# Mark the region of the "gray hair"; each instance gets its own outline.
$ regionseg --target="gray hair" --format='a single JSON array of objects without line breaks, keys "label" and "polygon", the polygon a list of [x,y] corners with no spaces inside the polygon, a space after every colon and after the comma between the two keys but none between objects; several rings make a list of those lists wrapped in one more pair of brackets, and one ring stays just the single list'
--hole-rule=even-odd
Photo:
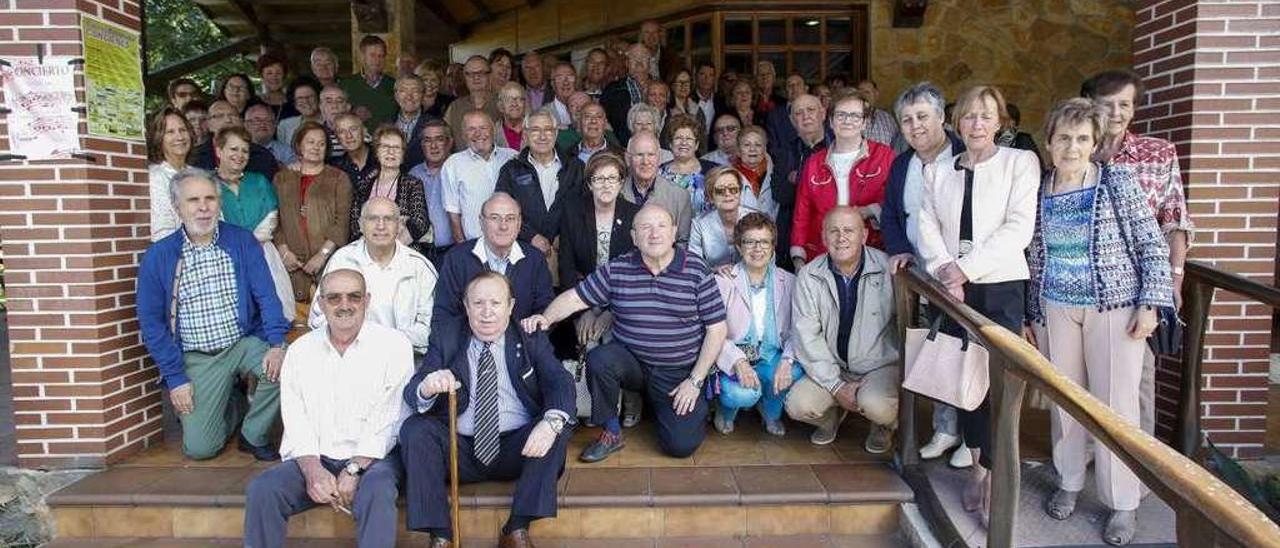
[{"label": "gray hair", "polygon": [[656,108],[646,103],[637,103],[631,107],[627,114],[627,128],[633,132],[636,117],[641,114],[649,114],[653,119],[655,131],[659,128],[660,118],[660,114]]},{"label": "gray hair", "polygon": [[526,115],[523,122],[523,130],[529,130],[533,119],[540,117],[545,118],[558,128],[559,122],[552,108],[549,104],[527,114]]},{"label": "gray hair", "polygon": [[192,167],[188,167],[179,171],[170,179],[168,188],[171,205],[176,209],[179,205],[181,187],[189,181],[197,179],[205,181],[217,189],[215,182],[211,173],[203,169]]},{"label": "gray hair", "polygon": [[894,103],[895,118],[901,119],[903,109],[910,105],[923,101],[928,103],[935,110],[939,117],[945,116],[945,100],[941,91],[930,82],[926,81],[915,84],[902,92]]},{"label": "gray hair", "polygon": [[332,60],[336,69],[339,62],[337,55],[328,47],[315,47],[310,54],[310,61],[313,62],[317,56],[326,57],[331,60]]}]

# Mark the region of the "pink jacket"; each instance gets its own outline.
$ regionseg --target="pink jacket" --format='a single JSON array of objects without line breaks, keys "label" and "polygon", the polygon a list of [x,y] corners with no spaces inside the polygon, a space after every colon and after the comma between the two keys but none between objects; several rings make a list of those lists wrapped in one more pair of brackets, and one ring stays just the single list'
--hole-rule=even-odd
[{"label": "pink jacket", "polygon": [[[743,352],[734,342],[745,336],[751,328],[754,316],[751,307],[749,281],[747,276],[739,272],[734,279],[716,274],[715,279],[725,305],[727,314],[727,335],[724,345],[717,358],[717,365],[724,373],[732,373],[734,364],[745,357]],[[792,297],[795,280],[795,276],[784,270],[774,268],[774,296],[775,320],[780,329],[779,340],[782,345],[782,357],[794,359],[791,337],[791,315]]]}]

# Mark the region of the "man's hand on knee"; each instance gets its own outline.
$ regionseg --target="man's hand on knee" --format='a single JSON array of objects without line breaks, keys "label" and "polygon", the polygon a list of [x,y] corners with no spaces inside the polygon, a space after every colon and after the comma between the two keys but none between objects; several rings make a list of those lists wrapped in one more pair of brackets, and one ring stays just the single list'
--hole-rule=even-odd
[{"label": "man's hand on knee", "polygon": [[338,490],[337,479],[321,465],[318,457],[312,456],[298,458],[298,464],[306,480],[308,496],[318,504],[329,504],[336,501],[338,496]]},{"label": "man's hand on knee", "polygon": [[183,416],[194,412],[194,402],[193,385],[189,382],[170,390],[170,399],[176,412]]},{"label": "man's hand on knee", "polygon": [[860,383],[851,381],[845,383],[839,388],[833,394],[838,404],[843,408],[851,412],[860,413],[861,409],[857,401],[858,391],[860,387]]},{"label": "man's hand on knee", "polygon": [[272,383],[279,382],[280,374],[285,353],[285,349],[281,347],[274,347],[267,350],[263,357],[262,364],[263,373],[267,381]]},{"label": "man's hand on knee", "polygon": [[522,451],[522,456],[529,458],[540,458],[544,457],[555,442],[557,436],[554,430],[546,420],[542,420],[534,427],[527,438]]}]

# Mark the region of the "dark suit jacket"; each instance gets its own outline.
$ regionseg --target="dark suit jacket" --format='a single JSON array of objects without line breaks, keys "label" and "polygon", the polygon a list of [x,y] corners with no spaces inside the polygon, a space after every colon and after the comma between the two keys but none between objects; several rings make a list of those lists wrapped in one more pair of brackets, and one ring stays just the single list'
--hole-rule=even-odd
[{"label": "dark suit jacket", "polygon": [[[909,149],[897,155],[893,161],[882,201],[881,230],[885,252],[890,255],[916,252],[907,236],[906,225],[909,215],[905,210],[903,198],[907,173],[911,160],[916,154],[914,149]],[[949,141],[952,154],[957,156],[964,151],[965,147],[960,137],[947,130],[946,135]]]},{"label": "dark suit jacket", "polygon": [[[255,143],[251,143],[249,160],[245,168],[245,172],[254,172],[262,174],[269,180],[273,180],[279,168],[278,162],[269,150]],[[190,151],[189,156],[189,162],[192,166],[211,171],[215,170],[218,165],[212,139]]]},{"label": "dark suit jacket", "polygon": [[630,92],[627,86],[627,81],[630,77],[626,76],[611,83],[604,88],[600,102],[605,111],[607,120],[611,128],[621,144],[625,145],[629,141],[630,131],[627,125],[627,116],[633,104]]},{"label": "dark suit jacket", "polygon": [[575,155],[554,151],[561,163],[557,176],[559,184],[553,204],[549,209],[546,205],[537,172],[530,159],[530,150],[526,148],[500,168],[495,190],[510,194],[519,203],[522,219],[518,239],[530,242],[535,235],[542,235],[551,242],[560,234],[563,207],[566,201],[580,198],[585,191],[583,179],[584,165]]},{"label": "dark suit jacket", "polygon": [[[404,159],[401,165],[401,171],[406,174],[414,167],[421,164],[425,161],[424,153],[422,149],[422,134],[425,123],[433,118],[439,118],[423,110],[420,114],[410,134],[406,136],[407,140],[404,155]],[[399,110],[390,121],[394,124],[399,118]]]},{"label": "dark suit jacket", "polygon": [[[455,322],[466,323],[463,299],[466,284],[488,267],[472,252],[478,240],[472,239],[457,243],[445,254],[439,269],[439,277],[435,289],[432,322],[432,337],[441,324]],[[517,241],[525,257],[519,261],[508,266],[506,275],[515,288],[514,320],[521,320],[535,313],[542,313],[554,298],[549,268],[543,253],[529,243]]]},{"label": "dark suit jacket", "polygon": [[[586,197],[566,203],[564,214],[567,221],[562,227],[558,253],[558,265],[560,285],[564,288],[571,288],[601,265],[597,262],[594,200],[591,196]],[[610,239],[609,259],[612,259],[635,249],[631,233],[632,224],[639,207],[619,197],[615,206],[615,219]]]},{"label": "dark suit jacket", "polygon": [[[513,318],[506,332],[504,349],[507,373],[520,401],[533,420],[539,420],[547,410],[554,409],[565,412],[571,421],[576,417],[576,394],[573,378],[555,356],[545,330],[525,335]],[[465,321],[448,323],[443,329],[433,330],[430,344],[421,364],[403,392],[404,400],[414,412],[418,412],[418,387],[430,372],[448,368],[463,387],[457,392],[458,400],[457,411],[460,415],[468,408],[470,396],[471,365],[466,357],[472,334],[470,327]],[[436,398],[425,414],[448,419],[447,396]]]}]

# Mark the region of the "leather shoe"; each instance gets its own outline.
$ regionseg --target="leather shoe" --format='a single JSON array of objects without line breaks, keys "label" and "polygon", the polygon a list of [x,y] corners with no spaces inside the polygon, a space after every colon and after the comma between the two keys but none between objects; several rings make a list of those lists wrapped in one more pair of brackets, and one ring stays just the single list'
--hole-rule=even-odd
[{"label": "leather shoe", "polygon": [[609,433],[607,430],[603,430],[595,441],[583,450],[579,457],[580,462],[592,463],[602,461],[610,455],[622,449],[625,445],[622,436]]},{"label": "leather shoe", "polygon": [[451,540],[446,538],[433,536],[429,544],[429,548],[452,548],[453,545]]},{"label": "leather shoe", "polygon": [[242,433],[238,437],[237,446],[238,450],[251,454],[257,461],[280,461],[280,454],[269,446],[257,446],[250,444],[244,437]]},{"label": "leather shoe", "polygon": [[499,541],[499,548],[535,548],[527,529],[517,529],[505,535],[502,535]]}]

